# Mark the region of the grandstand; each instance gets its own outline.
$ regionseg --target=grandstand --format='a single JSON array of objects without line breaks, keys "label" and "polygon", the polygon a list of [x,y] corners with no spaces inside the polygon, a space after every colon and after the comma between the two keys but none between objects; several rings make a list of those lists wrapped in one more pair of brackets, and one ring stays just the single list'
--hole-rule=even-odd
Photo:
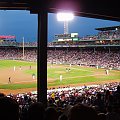
[{"label": "grandstand", "polygon": [[49,42],[49,47],[113,47],[111,46],[115,47],[115,46],[119,47],[120,45],[120,26],[110,26],[112,27],[96,28],[94,29],[99,31],[97,35],[87,35],[83,37],[77,37],[79,36],[78,33],[75,39],[75,36],[73,40],[72,36],[70,39],[70,37],[66,37],[64,41],[63,36],[62,38],[60,37],[56,39],[56,36],[59,36],[57,35],[55,35],[55,40],[50,44]]},{"label": "grandstand", "polygon": [[[54,39],[53,41],[48,43],[48,63],[54,62],[55,63],[73,64],[78,65],[78,64],[90,66],[98,66],[106,68],[120,69],[120,26],[110,26],[112,27],[96,28],[94,29],[98,30],[98,34],[96,35],[80,37],[78,34],[79,33],[63,34],[55,35]],[[23,58],[23,43],[17,42],[15,36],[0,36],[1,41],[0,44],[1,54],[0,59],[11,59],[22,60]],[[26,42],[24,43],[25,53],[24,57],[25,56],[24,60],[32,61],[36,61],[37,59],[37,42]],[[8,53],[11,49],[13,52]],[[7,49],[4,48],[8,47],[7,48]],[[102,58],[102,59],[99,58],[103,57]]]},{"label": "grandstand", "polygon": [[16,36],[10,35],[0,35],[0,46],[4,46],[2,47],[7,46],[16,46]]},{"label": "grandstand", "polygon": [[[54,36],[54,40],[53,41],[48,43],[48,47],[113,47],[111,46],[116,47],[114,46],[119,47],[120,45],[120,26],[110,26],[112,27],[95,28],[95,30],[98,30],[98,34],[94,35],[90,36],[92,35],[87,35],[83,37],[81,37],[77,34],[79,33],[63,34],[57,34]],[[10,36],[4,36],[6,35],[2,36],[1,34],[0,39],[0,46],[8,46],[23,47],[23,43],[22,42],[18,42],[16,41],[16,37],[14,36],[8,35]],[[24,45],[26,47],[37,47],[37,42],[25,42]]]}]

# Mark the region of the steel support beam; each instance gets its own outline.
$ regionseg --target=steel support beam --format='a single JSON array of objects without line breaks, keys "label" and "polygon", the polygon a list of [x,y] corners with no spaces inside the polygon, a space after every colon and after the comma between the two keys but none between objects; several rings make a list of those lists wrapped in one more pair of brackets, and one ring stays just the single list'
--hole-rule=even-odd
[{"label": "steel support beam", "polygon": [[48,19],[48,14],[44,9],[42,12],[41,10],[38,14],[38,43],[37,56],[38,54],[37,59],[37,98],[38,102],[42,102],[46,107],[47,105],[47,33],[48,21],[47,23]]}]

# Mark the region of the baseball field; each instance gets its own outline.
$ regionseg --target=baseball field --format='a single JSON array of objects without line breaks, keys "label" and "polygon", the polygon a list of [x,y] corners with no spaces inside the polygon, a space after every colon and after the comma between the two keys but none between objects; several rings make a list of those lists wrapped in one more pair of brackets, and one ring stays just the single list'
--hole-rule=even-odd
[{"label": "baseball field", "polygon": [[[58,87],[69,86],[76,86],[81,85],[98,84],[112,82],[119,82],[120,80],[120,71],[116,70],[109,70],[108,74],[107,75],[105,69],[101,69],[101,68],[98,69],[94,67],[79,66],[73,65],[70,66],[70,65],[55,64],[51,65],[52,64],[48,64],[47,73],[47,78],[48,88]],[[36,85],[37,87],[36,81],[37,83],[37,63],[33,62],[29,62],[13,60],[0,60],[0,92],[3,92],[7,94],[12,93],[18,93],[31,91],[36,90]],[[60,76],[62,76],[62,78],[60,81]],[[34,74],[34,78],[33,76]]]}]

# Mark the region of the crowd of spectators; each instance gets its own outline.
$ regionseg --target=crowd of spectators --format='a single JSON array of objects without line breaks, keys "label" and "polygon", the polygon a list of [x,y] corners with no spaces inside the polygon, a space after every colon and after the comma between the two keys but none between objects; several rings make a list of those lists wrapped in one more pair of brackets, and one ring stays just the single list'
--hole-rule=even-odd
[{"label": "crowd of spectators", "polygon": [[0,40],[0,46],[10,46],[23,47],[23,46],[26,47],[37,47],[37,42],[24,42],[24,45],[23,42],[19,42],[7,40]]},{"label": "crowd of spectators", "polygon": [[3,40],[0,40],[0,46],[16,46],[17,45],[16,41]]},{"label": "crowd of spectators", "polygon": [[[101,31],[97,33],[99,34],[95,35],[88,35],[78,38],[80,39],[76,41],[72,40],[74,41],[65,41],[67,42],[63,41],[65,42],[61,41],[57,42],[58,41],[54,42],[56,41],[52,42],[48,42],[48,47],[55,46],[60,46],[60,47],[64,46],[68,47],[66,46],[71,47],[69,46],[74,47],[76,47],[82,45],[120,45],[120,30],[109,30],[105,31]],[[23,42],[19,42],[7,40],[0,40],[0,46],[12,46],[23,47]],[[24,46],[27,47],[37,47],[37,42],[24,42]]]},{"label": "crowd of spectators", "polygon": [[120,30],[109,30],[105,31],[101,31],[97,33],[99,34],[95,35],[87,35],[79,38],[79,40],[75,41],[56,41],[48,43],[48,46],[51,47],[51,46],[64,47],[64,46],[67,47],[77,47],[81,45],[90,45],[88,46],[93,45],[120,45]]},{"label": "crowd of spectators", "polygon": [[60,64],[61,63],[73,64],[80,65],[85,64],[83,65],[91,66],[89,65],[100,66],[106,68],[120,68],[120,51],[118,50],[114,51],[110,51],[100,50],[101,51],[95,50],[97,51],[91,50],[84,50],[80,49],[82,50],[49,50],[48,53],[48,62],[51,63],[51,62]]},{"label": "crowd of spectators", "polygon": [[120,30],[109,30],[107,31],[102,31],[98,33],[98,39],[119,39],[120,37]]},{"label": "crowd of spectators", "polygon": [[98,45],[101,46],[99,45],[104,46],[104,45],[108,46],[106,45],[111,46],[109,45],[113,46],[120,45],[120,40],[81,40],[79,41],[64,42],[59,42],[49,43],[48,46],[51,47],[72,47],[87,46],[96,46]]},{"label": "crowd of spectators", "polygon": [[[86,49],[70,50],[58,50],[54,49],[52,50],[48,50],[47,57],[47,59],[48,63],[52,63],[61,64],[65,63],[68,64],[82,65],[91,66],[89,65],[100,66],[106,68],[116,68],[120,69],[120,50],[114,50],[116,51],[110,50],[112,51],[106,50],[90,50]],[[22,60],[23,58],[23,50],[18,48],[11,48],[7,49],[1,48],[0,51],[0,59],[7,59],[18,60]],[[24,60],[31,61],[37,61],[37,49],[35,48],[26,48],[24,51]]]},{"label": "crowd of spectators", "polygon": [[80,87],[72,87],[68,86],[63,88],[52,88],[47,91],[47,107],[45,107],[42,103],[38,102],[37,101],[37,93],[36,91],[27,93],[19,94],[10,94],[6,95],[1,93],[0,96],[0,117],[1,117],[5,120],[11,119],[14,120],[65,120],[82,120],[80,119],[89,120],[87,119],[96,120],[120,120],[120,83],[116,82],[112,82],[112,83],[101,84],[97,85],[90,85],[88,86],[84,85]]},{"label": "crowd of spectators", "polygon": [[[37,42],[24,42],[24,46],[27,47],[37,47]],[[18,42],[17,45],[19,47],[23,47],[23,42]]]},{"label": "crowd of spectators", "polygon": [[23,57],[23,49],[21,48],[22,49],[18,48],[0,48],[0,59],[5,59],[18,60],[22,60],[23,58],[24,57],[24,61],[25,60],[30,61],[36,61],[37,57],[37,49],[35,48],[30,49],[29,47],[29,49],[25,49],[24,51],[24,55]]},{"label": "crowd of spectators", "polygon": [[82,40],[95,40],[102,39],[103,40],[114,39],[112,40],[116,39],[120,39],[120,30],[108,30],[104,31],[97,32],[99,33],[96,35],[91,35],[93,36],[89,35],[85,36],[86,37],[81,37]]}]

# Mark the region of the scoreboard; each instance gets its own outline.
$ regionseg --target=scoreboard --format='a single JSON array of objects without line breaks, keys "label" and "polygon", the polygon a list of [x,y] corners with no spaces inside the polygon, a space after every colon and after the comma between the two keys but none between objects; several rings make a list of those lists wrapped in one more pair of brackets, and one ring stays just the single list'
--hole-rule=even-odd
[{"label": "scoreboard", "polygon": [[70,34],[59,34],[55,35],[55,39],[54,37],[55,41],[59,41],[57,42],[62,41],[78,41],[79,39],[78,33],[72,33]]}]

